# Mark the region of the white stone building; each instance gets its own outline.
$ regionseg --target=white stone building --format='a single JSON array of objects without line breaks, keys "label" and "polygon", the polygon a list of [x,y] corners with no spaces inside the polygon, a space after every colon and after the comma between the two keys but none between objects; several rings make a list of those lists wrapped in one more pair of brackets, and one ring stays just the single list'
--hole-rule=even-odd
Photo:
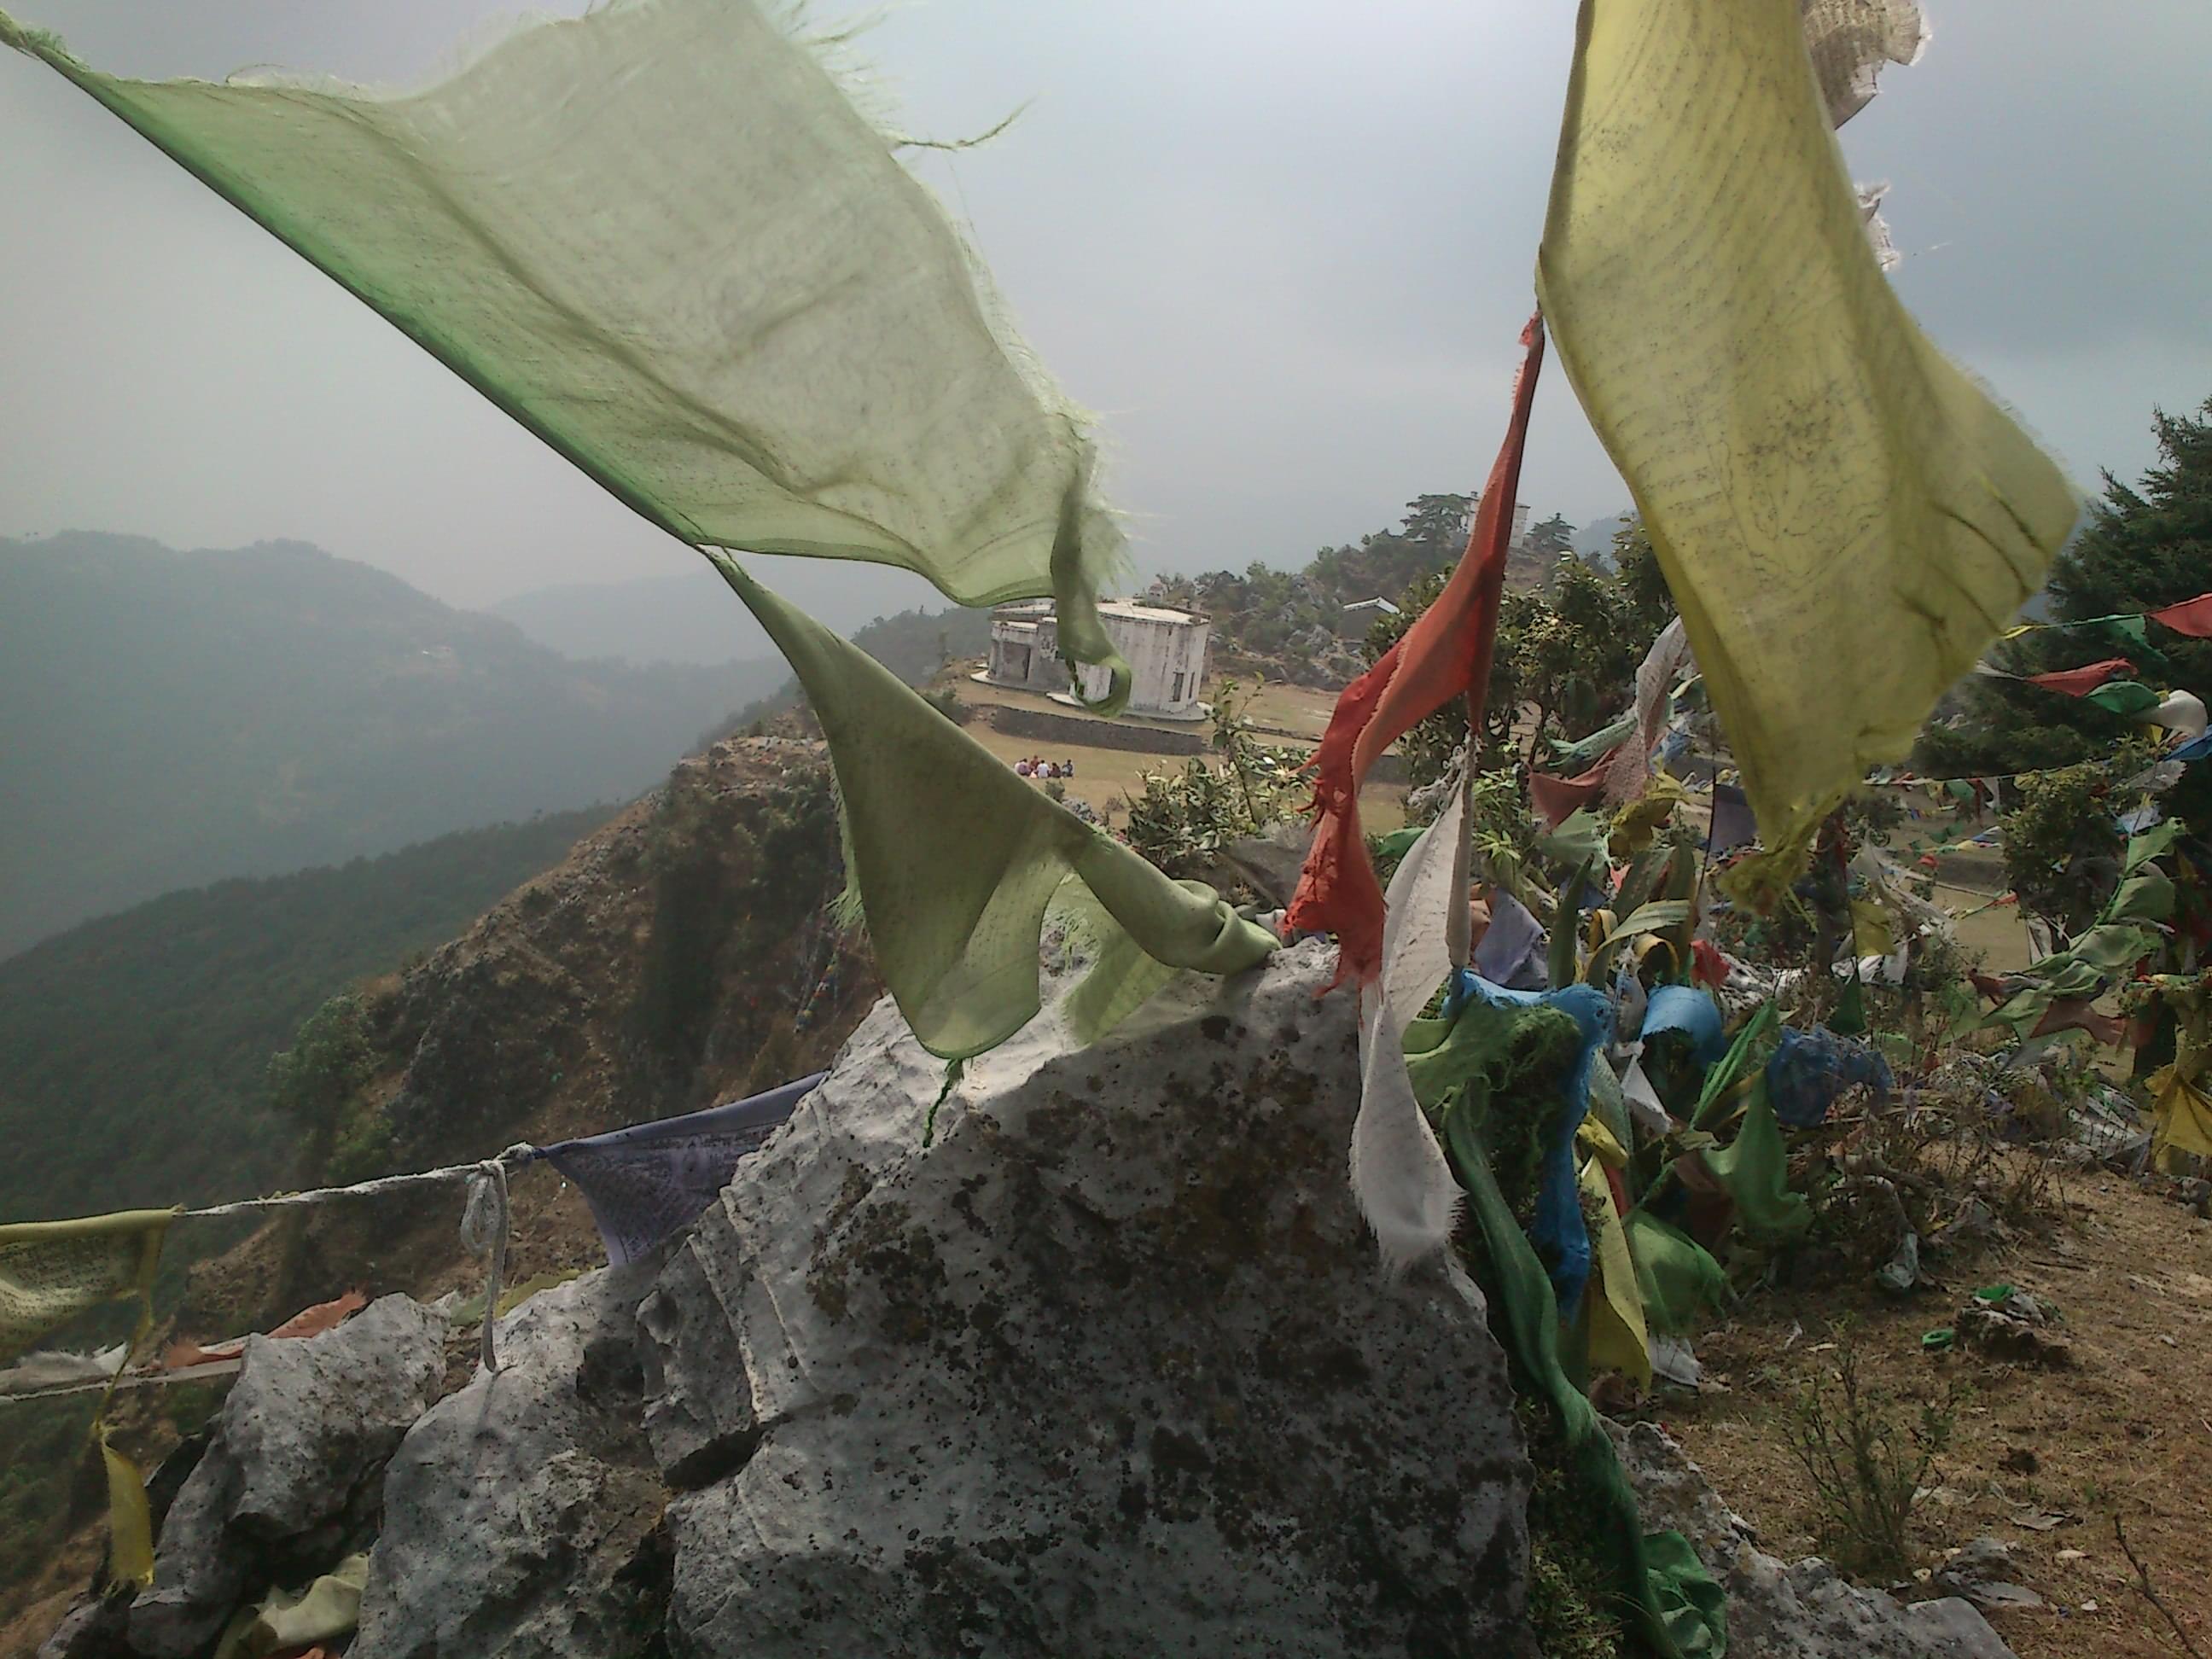
[{"label": "white stone building", "polygon": [[[1200,699],[1210,631],[1209,620],[1196,612],[1123,600],[1106,600],[1097,607],[1108,638],[1132,667],[1132,685],[1128,712],[1156,718],[1199,720],[1207,712]],[[1073,702],[1069,667],[1059,655],[1057,622],[1049,601],[1037,600],[1000,605],[993,614],[988,666],[976,678],[987,684],[1041,692]],[[1082,697],[1095,702],[1108,691],[1109,674],[1104,667],[1086,665],[1079,669]]]}]

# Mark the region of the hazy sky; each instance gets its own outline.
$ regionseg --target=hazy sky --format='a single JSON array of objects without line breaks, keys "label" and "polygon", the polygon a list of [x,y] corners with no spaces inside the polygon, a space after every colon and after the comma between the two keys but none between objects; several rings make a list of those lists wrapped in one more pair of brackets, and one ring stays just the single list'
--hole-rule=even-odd
[{"label": "hazy sky", "polygon": [[[1498,443],[1516,334],[1524,319],[1573,26],[1571,0],[934,0],[892,13],[863,43],[914,131],[957,137],[1032,100],[1028,114],[987,149],[918,164],[975,238],[1031,341],[1074,396],[1107,417],[1115,498],[1135,514],[1143,571],[1284,563],[1390,521],[1409,495],[1478,483]],[[384,567],[451,602],[477,605],[538,585],[679,572],[694,556],[635,520],[376,319],[46,69],[0,52],[0,535],[114,528],[195,546],[294,536]],[[1855,174],[1889,181],[1902,295],[1933,335],[2016,409],[2085,484],[2101,465],[2132,476],[2150,459],[2150,407],[2192,408],[2212,393],[2212,6],[2204,0],[1931,0],[1935,41],[1844,133]],[[370,78],[417,76],[475,23],[512,9],[478,0],[0,0],[105,68],[210,76],[255,62]],[[1627,497],[1556,373],[1540,392],[1522,496],[1579,523],[1621,507]],[[895,608],[927,594],[919,582],[854,570]]]}]

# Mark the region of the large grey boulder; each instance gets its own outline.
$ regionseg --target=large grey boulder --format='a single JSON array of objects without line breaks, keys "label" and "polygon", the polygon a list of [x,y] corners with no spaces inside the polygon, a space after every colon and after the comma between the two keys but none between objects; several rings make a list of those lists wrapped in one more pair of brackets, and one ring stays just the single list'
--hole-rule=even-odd
[{"label": "large grey boulder", "polygon": [[647,1651],[662,1623],[669,1579],[660,1518],[667,1494],[639,1422],[641,1376],[635,1310],[659,1265],[652,1258],[597,1272],[531,1297],[502,1326],[500,1367],[435,1405],[413,1428],[390,1463],[384,1484],[384,1529],[374,1550],[352,1659],[621,1659]]},{"label": "large grey boulder", "polygon": [[1352,1000],[1322,1000],[1332,953],[1314,945],[1231,981],[1178,983],[1095,1048],[1072,1052],[1048,1019],[968,1068],[922,1136],[944,1076],[885,1002],[861,1025],[828,1079],[678,1246],[640,1318],[649,1339],[647,1427],[671,1481],[690,1487],[668,1510],[676,1559],[667,1636],[672,1653],[787,1659],[830,1654],[901,1659],[1194,1654],[1486,1656],[1533,1651],[1525,1624],[1527,1466],[1504,1360],[1472,1285],[1438,1267],[1387,1284],[1348,1191],[1345,1159],[1358,1093]]},{"label": "large grey boulder", "polygon": [[402,1295],[383,1297],[336,1329],[307,1339],[248,1338],[240,1373],[222,1408],[209,1447],[170,1506],[158,1537],[155,1583],[129,1609],[130,1647],[148,1659],[186,1659],[208,1646],[243,1599],[276,1583],[303,1583],[365,1540],[374,1528],[385,1463],[436,1394],[444,1370],[445,1316]]},{"label": "large grey boulder", "polygon": [[2014,1659],[2010,1650],[1971,1604],[1954,1597],[1904,1606],[1887,1594],[1850,1585],[1826,1562],[1814,1557],[1790,1565],[1759,1549],[1752,1527],[1720,1502],[1701,1470],[1674,1440],[1651,1424],[1610,1427],[1626,1474],[1638,1495],[1644,1526],[1649,1530],[1676,1530],[1686,1535],[1728,1593],[1729,1659]]}]

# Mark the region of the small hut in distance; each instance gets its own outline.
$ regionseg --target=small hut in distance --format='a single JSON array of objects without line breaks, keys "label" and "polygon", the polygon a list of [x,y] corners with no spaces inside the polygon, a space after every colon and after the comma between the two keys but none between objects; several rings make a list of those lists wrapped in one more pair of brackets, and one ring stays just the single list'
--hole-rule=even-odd
[{"label": "small hut in distance", "polygon": [[[1176,608],[1126,600],[1105,600],[1097,608],[1107,636],[1131,666],[1133,678],[1127,712],[1157,719],[1200,720],[1208,711],[1199,697],[1205,677],[1210,623],[1202,614]],[[974,678],[988,684],[1038,692],[1073,704],[1079,684],[1083,698],[1094,701],[1106,694],[1109,676],[1103,667],[1078,665],[1074,678],[1059,652],[1057,620],[1049,600],[1030,600],[1000,605],[993,611],[988,666]]]}]

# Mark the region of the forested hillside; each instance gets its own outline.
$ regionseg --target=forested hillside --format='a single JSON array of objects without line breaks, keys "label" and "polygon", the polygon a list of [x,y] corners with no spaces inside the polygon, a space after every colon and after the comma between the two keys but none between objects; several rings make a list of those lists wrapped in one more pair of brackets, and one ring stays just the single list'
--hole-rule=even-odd
[{"label": "forested hillside", "polygon": [[252,1195],[289,1177],[295,1134],[266,1109],[264,1079],[271,1053],[287,1045],[305,1014],[356,978],[398,969],[408,956],[440,944],[520,883],[559,861],[573,844],[610,816],[611,809],[580,811],[458,833],[379,858],[259,880],[234,880],[176,893],[77,927],[0,965],[0,1211],[12,1221]]}]

